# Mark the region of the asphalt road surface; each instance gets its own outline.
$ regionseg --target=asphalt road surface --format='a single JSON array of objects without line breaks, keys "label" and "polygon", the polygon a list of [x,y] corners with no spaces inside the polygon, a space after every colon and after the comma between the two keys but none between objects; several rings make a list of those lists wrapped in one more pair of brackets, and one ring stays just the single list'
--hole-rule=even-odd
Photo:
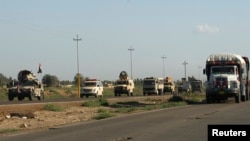
[{"label": "asphalt road surface", "polygon": [[233,101],[224,103],[210,104],[201,104],[178,107],[140,113],[118,117],[110,118],[97,121],[83,123],[72,125],[57,127],[46,130],[27,133],[23,133],[9,136],[1,136],[0,141],[124,141],[128,140],[135,141],[207,141],[207,128],[208,124],[250,124],[250,101],[238,103],[238,104]]}]

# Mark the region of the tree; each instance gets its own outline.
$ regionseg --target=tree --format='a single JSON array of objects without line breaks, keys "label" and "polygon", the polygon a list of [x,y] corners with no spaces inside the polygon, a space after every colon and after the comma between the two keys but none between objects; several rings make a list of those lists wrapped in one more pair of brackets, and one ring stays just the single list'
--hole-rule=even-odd
[{"label": "tree", "polygon": [[47,74],[43,76],[42,80],[43,84],[44,84],[49,87],[54,86],[59,86],[59,79],[55,76]]},{"label": "tree", "polygon": [[9,80],[8,78],[1,73],[0,74],[0,85],[1,87],[7,84],[8,84]]},{"label": "tree", "polygon": [[188,77],[188,81],[193,81],[197,80],[193,75],[192,77]]},{"label": "tree", "polygon": [[[77,76],[78,72],[74,77],[74,83],[77,87],[78,85],[78,75]],[[84,78],[82,74],[79,74],[80,76],[80,85],[84,83],[82,83],[84,80]],[[88,78],[87,76],[86,78]]]}]

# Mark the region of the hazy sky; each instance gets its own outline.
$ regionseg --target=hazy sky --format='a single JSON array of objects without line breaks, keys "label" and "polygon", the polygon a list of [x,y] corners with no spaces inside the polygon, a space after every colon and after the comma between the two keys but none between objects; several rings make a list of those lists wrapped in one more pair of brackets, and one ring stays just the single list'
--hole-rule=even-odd
[{"label": "hazy sky", "polygon": [[[142,78],[150,76],[162,77],[164,71],[166,76],[172,76],[174,80],[180,80],[185,74],[185,68],[182,62],[187,61],[186,70],[186,75],[202,79],[206,78],[201,71],[205,65],[205,61],[210,54],[215,53],[236,53],[245,56],[250,56],[250,0],[0,0],[0,46],[1,52],[0,59],[1,73],[8,77],[16,78],[18,72],[22,69],[27,69],[37,73],[39,63],[42,64],[43,73],[37,76],[41,76],[48,74],[57,76],[61,80],[72,80],[77,71],[77,42],[72,40],[78,35],[82,40],[78,42],[79,54],[79,66],[81,75],[104,80],[114,80],[118,78],[120,72],[124,70],[130,74],[130,47],[135,48],[132,52],[132,62],[133,78]],[[161,59],[163,55],[167,59]]]}]

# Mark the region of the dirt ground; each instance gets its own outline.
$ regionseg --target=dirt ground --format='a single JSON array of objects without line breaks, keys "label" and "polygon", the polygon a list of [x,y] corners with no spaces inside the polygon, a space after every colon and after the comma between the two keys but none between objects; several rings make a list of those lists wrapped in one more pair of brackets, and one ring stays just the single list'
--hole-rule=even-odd
[{"label": "dirt ground", "polygon": [[[109,111],[113,109],[109,107],[85,107],[80,105],[84,102],[67,102],[63,103],[57,103],[53,105],[58,105],[62,107],[66,110],[58,112],[45,110],[43,109],[45,105],[46,104],[33,104],[11,105],[0,105],[0,135],[7,134],[9,134],[11,130],[22,131],[27,131],[37,129],[43,129],[54,128],[59,125],[70,124],[80,122],[84,122],[92,120],[95,120],[92,118],[98,114],[97,112],[99,108],[109,108]],[[155,97],[154,100],[149,102],[156,103],[157,103],[157,101],[165,99],[167,97],[159,97],[159,95],[156,99]]]},{"label": "dirt ground", "polygon": [[97,111],[98,108],[91,108],[80,106],[80,103],[66,103],[64,104],[57,104],[66,108],[64,109],[66,110],[59,112],[50,111],[46,110],[43,110],[44,104],[21,105],[15,106],[0,106],[0,134],[2,134],[9,130],[14,130],[21,131],[38,129],[47,128],[53,128],[54,126],[73,123],[86,121],[91,120],[92,120],[92,117],[96,115]]}]

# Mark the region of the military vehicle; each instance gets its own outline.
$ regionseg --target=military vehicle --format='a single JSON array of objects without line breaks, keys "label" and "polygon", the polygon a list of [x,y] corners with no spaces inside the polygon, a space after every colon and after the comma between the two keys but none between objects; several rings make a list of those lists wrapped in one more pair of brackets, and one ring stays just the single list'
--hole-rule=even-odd
[{"label": "military vehicle", "polygon": [[31,102],[33,98],[38,98],[36,99],[40,100],[44,99],[44,91],[43,84],[36,78],[35,74],[30,71],[26,70],[21,70],[18,74],[18,81],[14,82],[11,82],[8,86],[8,97],[9,101],[12,101],[16,96],[20,102],[22,100],[26,97],[28,97],[28,98]]},{"label": "military vehicle", "polygon": [[174,83],[172,78],[170,77],[166,77],[164,81],[164,93],[167,92],[171,92],[171,94],[174,94],[175,90],[175,83]]},{"label": "military vehicle", "polygon": [[122,71],[119,76],[119,78],[120,79],[116,80],[114,87],[114,95],[117,96],[121,96],[121,94],[127,94],[127,96],[133,96],[134,85],[134,81],[128,77],[128,75],[126,71]]},{"label": "military vehicle", "polygon": [[143,79],[143,95],[146,96],[144,95],[149,95],[153,94],[160,95],[164,93],[163,90],[164,92],[164,79],[162,78],[151,77],[147,77]]}]

